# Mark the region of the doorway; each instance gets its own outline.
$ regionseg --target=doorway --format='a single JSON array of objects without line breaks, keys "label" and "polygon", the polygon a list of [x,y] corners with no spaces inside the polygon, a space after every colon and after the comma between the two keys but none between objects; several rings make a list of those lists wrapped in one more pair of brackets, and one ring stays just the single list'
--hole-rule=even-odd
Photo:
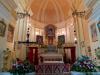
[{"label": "doorway", "polygon": [[76,48],[74,47],[64,47],[64,52],[66,56],[66,61],[69,61],[71,65],[72,64],[76,61]]}]

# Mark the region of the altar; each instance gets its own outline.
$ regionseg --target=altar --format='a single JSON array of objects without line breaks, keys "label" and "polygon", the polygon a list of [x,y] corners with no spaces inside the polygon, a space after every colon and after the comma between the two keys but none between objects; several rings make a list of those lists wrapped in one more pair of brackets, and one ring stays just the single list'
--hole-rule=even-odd
[{"label": "altar", "polygon": [[[65,75],[65,73],[68,73],[69,72],[69,66],[65,65],[64,63],[43,63],[35,66],[35,70],[36,70],[36,75]],[[70,75],[68,74],[68,75]],[[66,74],[67,75],[67,74]]]},{"label": "altar", "polygon": [[41,55],[43,58],[43,63],[63,63],[63,58],[62,54],[54,53],[47,53],[45,54],[41,54]]},{"label": "altar", "polygon": [[50,52],[53,53],[57,53],[58,51],[56,46],[54,45],[48,45],[47,47],[47,51],[45,52],[50,53]]}]

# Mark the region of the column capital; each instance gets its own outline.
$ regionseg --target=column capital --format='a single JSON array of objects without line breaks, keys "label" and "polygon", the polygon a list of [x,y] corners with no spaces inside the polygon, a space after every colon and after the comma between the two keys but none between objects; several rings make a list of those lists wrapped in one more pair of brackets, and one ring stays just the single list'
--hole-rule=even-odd
[{"label": "column capital", "polygon": [[17,17],[20,19],[24,18],[28,16],[29,16],[31,15],[27,12],[17,12]]},{"label": "column capital", "polygon": [[81,17],[85,15],[85,11],[80,11],[74,10],[76,11],[73,11],[72,15],[75,16],[80,16]]}]

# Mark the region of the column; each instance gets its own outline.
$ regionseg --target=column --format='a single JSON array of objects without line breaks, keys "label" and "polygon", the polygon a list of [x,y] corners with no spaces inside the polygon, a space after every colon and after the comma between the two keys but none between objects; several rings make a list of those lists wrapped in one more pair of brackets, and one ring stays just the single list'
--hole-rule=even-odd
[{"label": "column", "polygon": [[24,59],[26,55],[26,46],[22,44],[20,44],[19,46],[18,41],[26,41],[27,25],[27,17],[25,16],[24,18],[23,14],[18,14],[18,18],[15,28],[14,38],[15,46],[16,58],[19,58]]},{"label": "column", "polygon": [[15,29],[14,41],[25,41],[26,39],[27,26],[27,18],[26,17],[24,18],[18,18],[17,23]]},{"label": "column", "polygon": [[73,11],[73,16],[75,25],[75,29],[77,40],[77,48],[78,46],[77,51],[78,56],[83,55],[87,54],[84,52],[86,51],[85,44],[85,40],[83,26],[83,21],[82,21],[84,17],[84,13],[86,12],[79,12],[75,11],[74,13]]},{"label": "column", "polygon": [[65,40],[65,45],[67,42],[67,36],[68,38],[67,31],[68,31],[67,28],[67,26],[68,28],[67,23],[65,23],[65,33],[66,31]]}]

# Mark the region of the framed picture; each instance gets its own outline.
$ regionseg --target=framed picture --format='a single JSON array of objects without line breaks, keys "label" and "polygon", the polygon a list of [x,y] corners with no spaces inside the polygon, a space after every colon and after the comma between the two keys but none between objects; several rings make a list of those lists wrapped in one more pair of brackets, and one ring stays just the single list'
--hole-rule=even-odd
[{"label": "framed picture", "polygon": [[65,36],[64,35],[60,35],[59,37],[58,35],[58,44],[62,45],[63,44],[65,43]]},{"label": "framed picture", "polygon": [[100,33],[100,20],[97,24],[97,26]]},{"label": "framed picture", "polygon": [[97,36],[96,24],[94,23],[90,26],[91,32],[92,42],[94,42],[98,41]]},{"label": "framed picture", "polygon": [[13,41],[14,29],[14,27],[10,25],[9,24],[8,29],[7,41],[12,43]]},{"label": "framed picture", "polygon": [[39,35],[38,36],[37,34],[36,39],[37,44],[41,44],[39,45],[43,44],[43,36]]},{"label": "framed picture", "polygon": [[46,26],[45,29],[46,37],[55,37],[55,33],[56,27],[54,25],[50,24]]},{"label": "framed picture", "polygon": [[0,21],[0,36],[4,37],[5,35],[6,27],[6,23],[5,25],[4,21]]}]

